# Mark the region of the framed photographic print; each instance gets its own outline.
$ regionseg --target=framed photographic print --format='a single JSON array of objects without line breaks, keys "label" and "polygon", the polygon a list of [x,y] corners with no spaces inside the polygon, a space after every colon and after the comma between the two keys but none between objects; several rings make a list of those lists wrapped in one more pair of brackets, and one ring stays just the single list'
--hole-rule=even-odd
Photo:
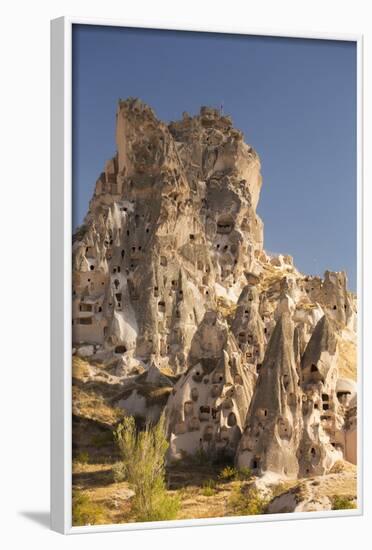
[{"label": "framed photographic print", "polygon": [[362,512],[362,443],[360,438],[362,385],[361,336],[361,36],[251,34],[248,28],[227,29],[130,27],[123,21],[63,18],[52,23],[52,526],[64,533],[356,515]]}]

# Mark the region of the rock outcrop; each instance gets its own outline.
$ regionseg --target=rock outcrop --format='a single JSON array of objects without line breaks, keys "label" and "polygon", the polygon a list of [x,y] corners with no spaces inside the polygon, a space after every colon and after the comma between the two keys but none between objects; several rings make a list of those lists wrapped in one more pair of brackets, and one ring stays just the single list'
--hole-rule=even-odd
[{"label": "rock outcrop", "polygon": [[294,325],[289,312],[283,312],[278,320],[269,342],[248,413],[247,422],[240,444],[237,456],[238,465],[250,468],[259,474],[268,472],[275,473],[280,476],[297,477],[299,470],[299,464],[296,456],[302,429],[301,396],[294,352]]},{"label": "rock outcrop", "polygon": [[326,474],[340,458],[356,463],[357,400],[355,383],[356,299],[347,289],[346,273],[326,271],[324,278],[300,274],[289,255],[268,255],[263,248],[263,224],[256,212],[262,183],[259,157],[230,119],[215,109],[202,107],[198,115],[167,124],[158,120],[153,110],[138,99],[119,100],[116,119],[117,151],[98,178],[87,214],[73,238],[73,353],[97,365],[123,389],[115,403],[144,422],[155,421],[165,409],[172,459],[181,458],[201,450],[212,457],[221,454],[234,456],[238,466],[248,466],[258,474],[292,478]]},{"label": "rock outcrop", "polygon": [[255,373],[242,365],[241,358],[235,341],[229,334],[227,323],[221,320],[215,312],[209,311],[205,316],[193,339],[189,355],[189,368],[176,384],[170,397],[165,411],[168,424],[168,431],[170,439],[170,458],[182,459],[199,451],[210,457],[226,456],[234,457],[241,435],[256,379]]}]

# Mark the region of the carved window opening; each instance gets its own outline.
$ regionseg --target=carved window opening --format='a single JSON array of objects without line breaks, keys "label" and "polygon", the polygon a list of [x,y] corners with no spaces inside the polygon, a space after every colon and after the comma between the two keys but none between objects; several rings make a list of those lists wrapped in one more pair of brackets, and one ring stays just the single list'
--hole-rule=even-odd
[{"label": "carved window opening", "polygon": [[92,317],[85,317],[83,318],[79,318],[78,320],[79,324],[84,325],[91,325],[93,324],[93,320]]},{"label": "carved window opening", "polygon": [[81,312],[91,312],[92,310],[92,304],[81,303],[79,308]]},{"label": "carved window opening", "polygon": [[122,345],[119,345],[115,347],[115,353],[118,354],[122,354],[126,353],[127,349],[126,346]]}]

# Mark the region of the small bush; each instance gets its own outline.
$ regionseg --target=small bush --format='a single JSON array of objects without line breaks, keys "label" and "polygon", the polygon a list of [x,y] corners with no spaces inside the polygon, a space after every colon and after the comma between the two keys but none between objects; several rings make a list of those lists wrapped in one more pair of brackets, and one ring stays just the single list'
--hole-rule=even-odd
[{"label": "small bush", "polygon": [[142,511],[137,509],[136,517],[137,521],[143,522],[150,521],[163,521],[175,519],[180,507],[180,500],[178,496],[169,496],[166,492],[161,490],[153,498],[151,509]]},{"label": "small bush", "polygon": [[89,462],[89,453],[84,451],[82,451],[77,454],[75,458],[75,461],[81,464],[88,464]]},{"label": "small bush", "polygon": [[214,480],[210,479],[207,480],[203,482],[202,495],[207,497],[214,496],[216,493],[216,483]]},{"label": "small bush", "polygon": [[101,507],[97,504],[90,501],[89,497],[86,493],[78,492],[74,492],[72,498],[72,522],[74,526],[96,525],[103,523],[103,518],[104,516]]},{"label": "small bush", "polygon": [[357,506],[353,499],[348,497],[339,496],[335,496],[332,500],[332,510],[342,510],[355,509],[358,507]]},{"label": "small bush", "polygon": [[243,467],[239,469],[231,466],[225,466],[220,472],[218,476],[220,480],[225,481],[246,481],[250,479],[252,475],[251,469],[247,467]]},{"label": "small bush", "polygon": [[237,478],[239,472],[238,471],[235,467],[227,466],[220,471],[220,472],[218,476],[220,480],[225,481],[231,481]]},{"label": "small bush", "polygon": [[125,464],[122,462],[117,462],[113,465],[112,470],[113,478],[116,483],[122,482],[126,480],[126,471]]},{"label": "small bush", "polygon": [[229,500],[228,505],[231,515],[257,515],[264,514],[268,503],[268,501],[262,497],[256,489],[250,489],[248,493],[244,494],[242,491],[241,487],[237,487],[233,492]]}]

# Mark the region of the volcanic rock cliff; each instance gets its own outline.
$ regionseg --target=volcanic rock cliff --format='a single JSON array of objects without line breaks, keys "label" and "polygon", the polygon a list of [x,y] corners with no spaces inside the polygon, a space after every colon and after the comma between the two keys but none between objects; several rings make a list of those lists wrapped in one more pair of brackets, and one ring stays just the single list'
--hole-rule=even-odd
[{"label": "volcanic rock cliff", "polygon": [[245,141],[229,117],[212,108],[202,107],[197,117],[184,113],[182,120],[165,124],[157,119],[152,109],[137,99],[119,101],[116,118],[117,151],[98,178],[85,220],[73,236],[73,353],[88,358],[105,382],[121,389],[112,402],[138,418],[156,420],[165,409],[172,459],[180,459],[201,450],[211,456],[223,453],[233,456],[239,465],[251,467],[257,474],[273,473],[282,476],[293,477],[327,473],[336,461],[344,458],[356,463],[356,386],[349,373],[355,374],[356,318],[356,299],[347,289],[346,274],[326,271],[324,279],[301,275],[290,256],[270,256],[263,249],[263,224],[256,212],[262,182],[259,156]]}]

